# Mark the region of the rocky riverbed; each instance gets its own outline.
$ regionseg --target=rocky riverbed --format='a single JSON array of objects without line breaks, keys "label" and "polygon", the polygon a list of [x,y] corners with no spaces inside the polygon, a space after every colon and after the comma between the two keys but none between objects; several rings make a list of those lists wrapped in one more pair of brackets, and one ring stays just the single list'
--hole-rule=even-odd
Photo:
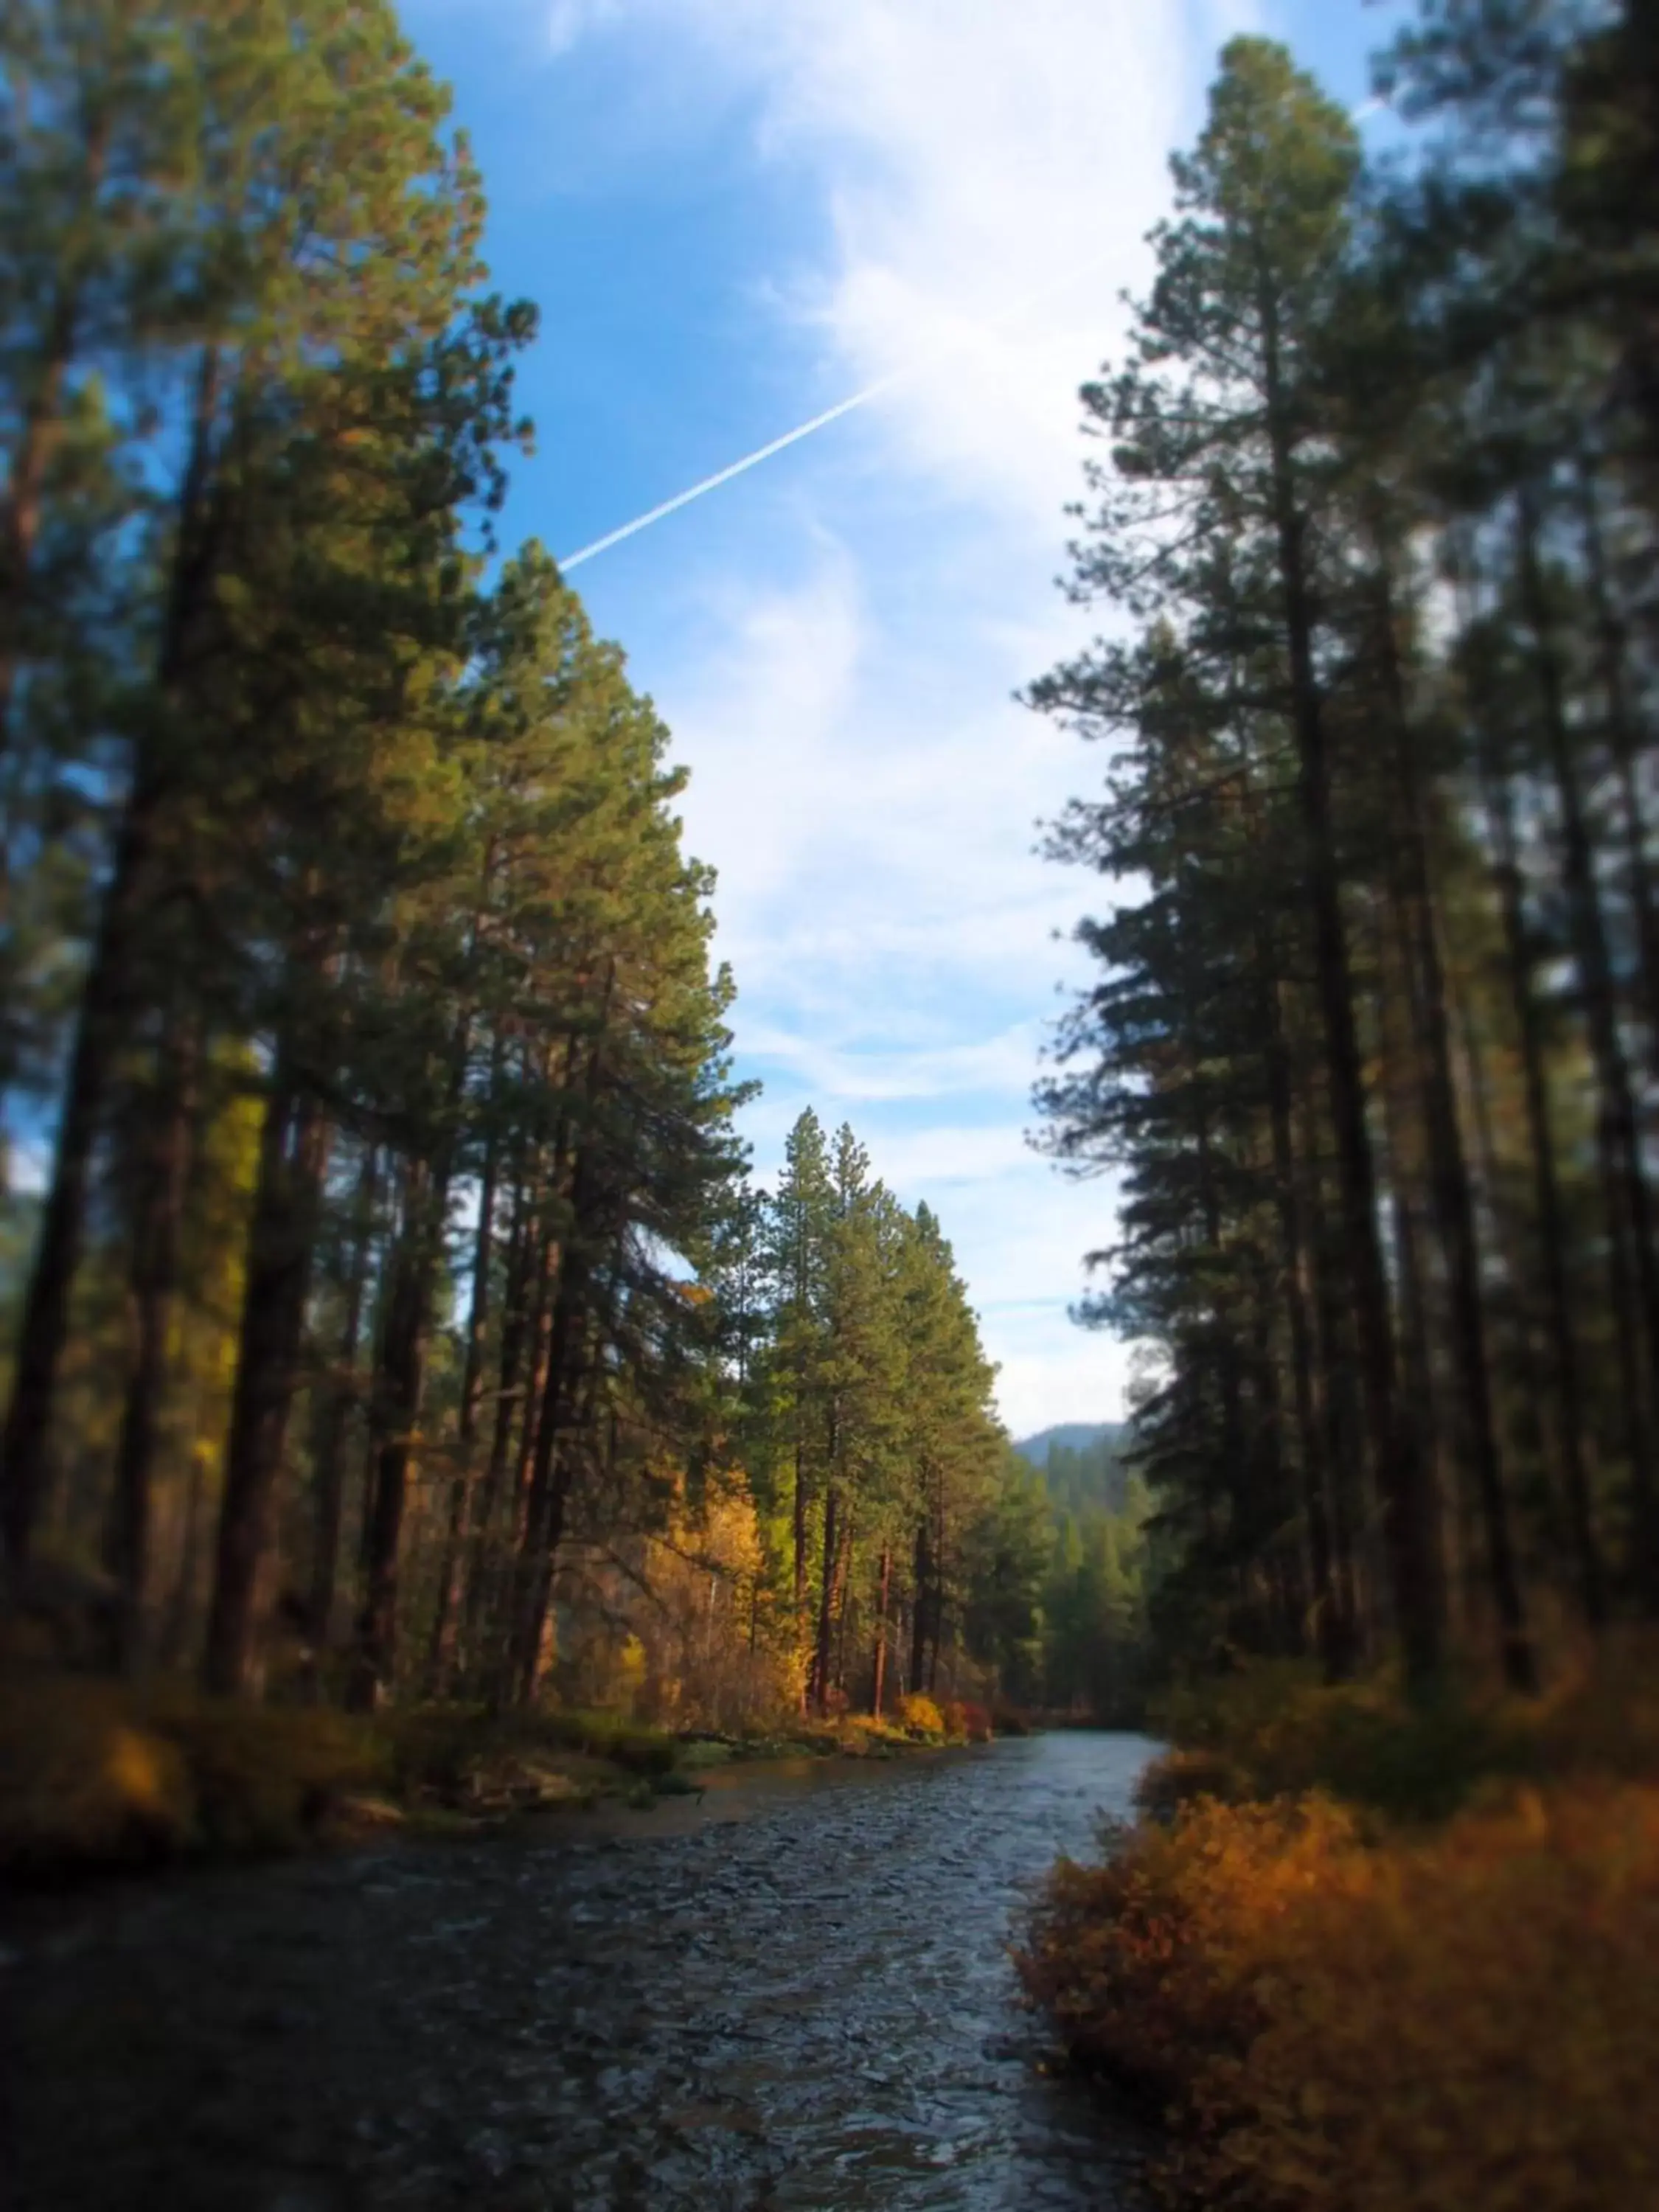
[{"label": "rocky riverbed", "polygon": [[1006,1948],[1023,1894],[1060,1851],[1086,1852],[1100,1812],[1121,1811],[1151,1747],[1134,1736],[1060,1733],[892,1765],[804,1763],[800,1771],[734,1771],[698,1802],[603,1820],[571,1816],[490,1842],[389,1845],[350,1856],[134,1885],[7,1916],[0,1972],[0,2203],[15,2212],[568,2212],[952,2208],[952,2212],[1094,2212],[1130,2205],[1143,2139],[1090,2089],[1042,2070],[1042,2027],[1018,2009]]}]

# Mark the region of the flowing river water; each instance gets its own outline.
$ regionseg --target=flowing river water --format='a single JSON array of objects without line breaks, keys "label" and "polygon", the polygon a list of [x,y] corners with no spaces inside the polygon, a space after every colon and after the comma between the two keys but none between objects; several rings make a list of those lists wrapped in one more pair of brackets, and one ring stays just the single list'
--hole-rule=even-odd
[{"label": "flowing river water", "polygon": [[1130,2211],[1144,2140],[1085,2085],[1041,2071],[1042,2025],[1020,2011],[1006,1948],[1024,1897],[1059,1851],[1086,1855],[1101,1812],[1122,1812],[1151,1746],[1135,1736],[1063,1732],[892,1765],[812,1762],[799,1774],[732,1768],[695,1811],[670,1805],[629,1823],[560,1822],[501,1838],[384,1850],[134,1887],[6,1931],[0,1987],[0,2207],[31,2212],[910,2212]]}]

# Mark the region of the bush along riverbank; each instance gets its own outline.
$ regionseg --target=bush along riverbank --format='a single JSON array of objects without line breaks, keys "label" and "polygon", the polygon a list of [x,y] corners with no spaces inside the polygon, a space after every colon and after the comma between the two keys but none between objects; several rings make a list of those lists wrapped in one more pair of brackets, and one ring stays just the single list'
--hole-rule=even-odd
[{"label": "bush along riverbank", "polygon": [[478,1706],[426,1705],[361,1719],[324,1706],[257,1705],[207,1698],[175,1681],[133,1686],[87,1675],[31,1674],[0,1679],[0,1875],[18,1881],[61,1880],[109,1869],[286,1853],[356,1840],[376,1830],[401,1827],[429,1833],[481,1832],[520,1814],[619,1802],[639,1809],[701,1790],[710,1769],[729,1761],[813,1756],[872,1759],[990,1740],[992,1716],[980,1705],[907,1696],[887,1720],[857,1714],[824,1720],[782,1719],[744,1735],[672,1734],[615,1712],[543,1708],[493,1715]]},{"label": "bush along riverbank", "polygon": [[1620,2212],[1659,2203],[1659,2112],[1650,2091],[1659,2063],[1659,1697],[1650,1655],[1628,1650],[1545,1702],[1407,1705],[1385,1684],[1322,1688],[1295,1667],[1264,1666],[1171,1699],[1165,1718],[1176,1747],[1143,1778],[1140,1821],[1108,1832],[1100,1864],[1060,1863],[1032,1915],[1018,1968],[1075,2058],[1146,2094],[1171,2130],[1170,2183],[1177,2203],[1264,2212]]}]

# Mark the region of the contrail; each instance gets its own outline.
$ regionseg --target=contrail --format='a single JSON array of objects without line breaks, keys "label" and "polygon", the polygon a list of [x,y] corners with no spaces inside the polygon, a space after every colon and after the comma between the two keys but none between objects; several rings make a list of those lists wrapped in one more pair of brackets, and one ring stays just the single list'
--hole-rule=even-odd
[{"label": "contrail", "polygon": [[[950,360],[972,344],[982,330],[963,337],[873,381],[830,408],[653,508],[563,558],[558,565],[566,572],[629,538],[895,387]],[[988,327],[994,331],[1005,329],[1047,301],[1096,273],[1115,257],[1102,256],[1033,295]]]},{"label": "contrail", "polygon": [[[881,378],[720,471],[561,560],[559,567],[567,572],[622,543],[893,388],[952,357],[973,342],[964,337]],[[1094,274],[1114,257],[1103,256],[1040,291],[989,327],[1001,331],[1056,295]],[[1362,124],[1389,103],[1374,96],[1350,111],[1352,121]]]},{"label": "contrail", "polygon": [[874,398],[905,378],[919,372],[916,364],[881,378],[827,410],[559,562],[560,569],[568,571],[623,541]]}]

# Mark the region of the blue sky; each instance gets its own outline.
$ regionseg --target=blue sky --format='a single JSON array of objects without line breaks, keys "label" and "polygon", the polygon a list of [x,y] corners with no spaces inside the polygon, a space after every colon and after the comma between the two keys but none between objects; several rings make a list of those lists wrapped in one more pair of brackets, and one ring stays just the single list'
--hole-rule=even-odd
[{"label": "blue sky", "polygon": [[1193,135],[1219,41],[1239,27],[1279,34],[1349,102],[1364,96],[1364,55],[1400,11],[1354,0],[404,0],[407,27],[455,96],[489,187],[494,282],[540,304],[543,332],[520,387],[539,429],[536,458],[518,463],[503,533],[568,554],[882,375],[925,364],[871,404],[581,568],[574,575],[600,631],[622,641],[692,774],[684,810],[690,847],[719,870],[720,950],[736,969],[740,1070],[765,1086],[746,1123],[763,1172],[802,1106],[854,1124],[900,1196],[938,1210],[972,1291],[1014,1432],[1120,1412],[1127,1351],[1068,1322],[1085,1250],[1112,1237],[1110,1188],[1066,1183],[1023,1143],[1044,1032],[1079,963],[1060,941],[1095,887],[1035,857],[1036,823],[1098,779],[1099,763],[1011,699],[1083,633],[1054,586],[1079,477],[1076,386],[1118,347],[1121,289],[1146,276],[1145,232],[1166,204],[1166,153]]}]

